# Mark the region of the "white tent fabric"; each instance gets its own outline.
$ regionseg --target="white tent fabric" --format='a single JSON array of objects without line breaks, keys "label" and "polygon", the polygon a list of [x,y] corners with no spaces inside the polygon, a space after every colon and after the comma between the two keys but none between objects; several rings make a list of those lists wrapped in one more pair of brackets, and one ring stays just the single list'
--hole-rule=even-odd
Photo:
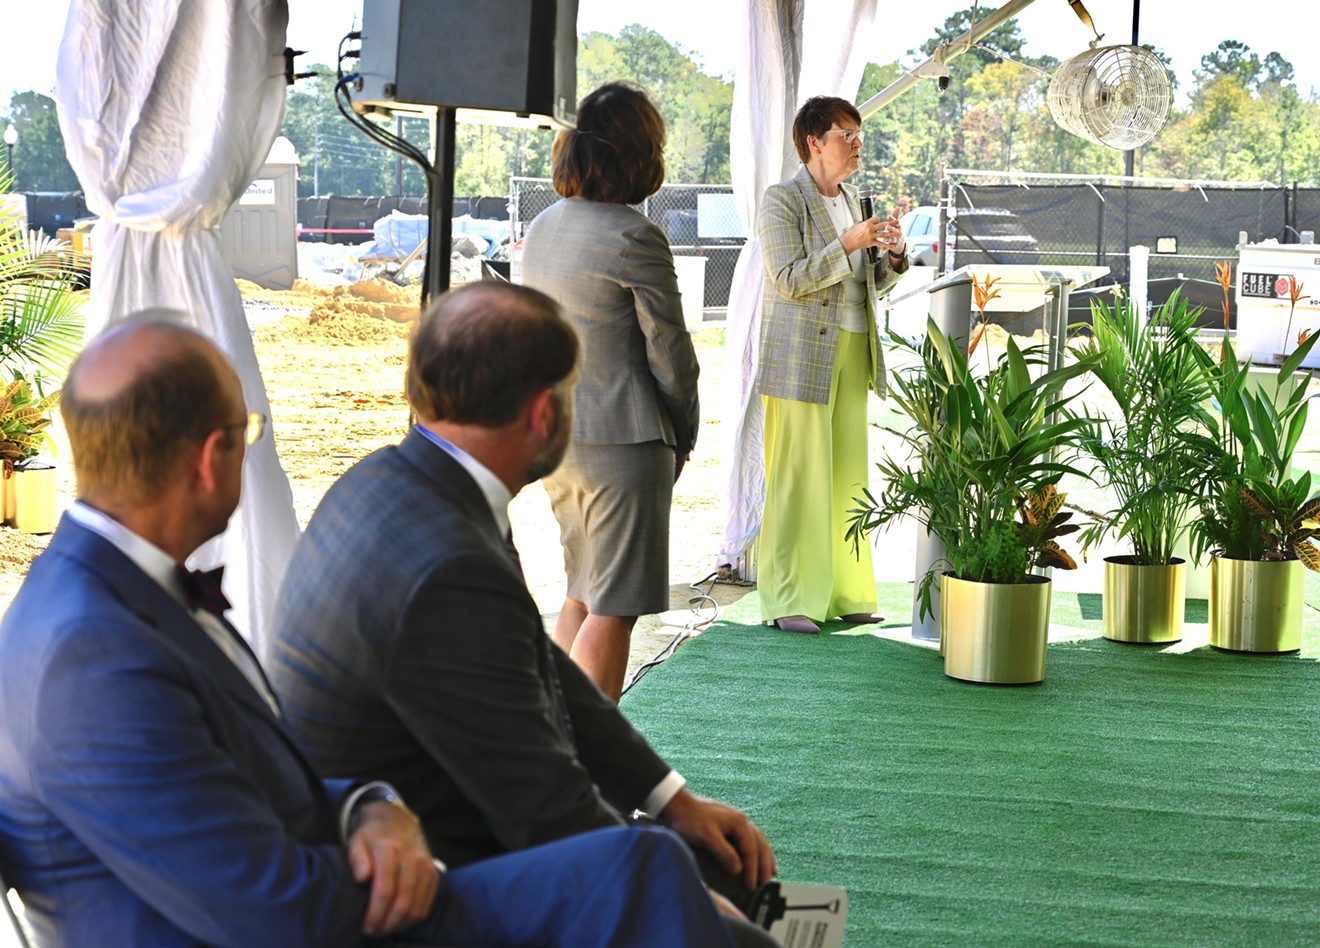
[{"label": "white tent fabric", "polygon": [[855,101],[875,24],[878,0],[745,0],[731,119],[731,167],[735,204],[749,239],[741,251],[732,281],[726,327],[726,390],[731,393],[729,429],[732,442],[726,453],[725,531],[719,563],[733,563],[745,579],[754,579],[748,557],[759,531],[764,494],[762,403],[752,390],[755,377],[764,274],[759,243],[755,238],[755,217],[766,188],[795,174],[799,161],[792,140],[792,120],[802,102],[813,95],[832,95]]},{"label": "white tent fabric", "polygon": [[[286,0],[72,0],[58,59],[56,99],[68,157],[84,188],[88,206],[100,219],[93,233],[95,260],[86,326],[89,338],[145,309],[175,310],[180,321],[214,340],[236,366],[250,410],[269,414],[268,400],[232,271],[222,254],[217,227],[259,170],[281,125],[286,93],[283,58],[287,21]],[[258,650],[273,608],[275,595],[299,532],[288,484],[270,434],[247,451],[242,502],[226,533],[193,556],[197,566],[226,565],[225,590],[234,607],[230,617]]]}]

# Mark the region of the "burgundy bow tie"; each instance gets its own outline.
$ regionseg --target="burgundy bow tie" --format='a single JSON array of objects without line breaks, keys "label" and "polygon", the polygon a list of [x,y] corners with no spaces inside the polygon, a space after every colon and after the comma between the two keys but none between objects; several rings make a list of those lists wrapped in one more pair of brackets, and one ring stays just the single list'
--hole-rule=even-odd
[{"label": "burgundy bow tie", "polygon": [[221,617],[231,606],[222,589],[223,566],[205,571],[188,569],[180,565],[176,565],[176,573],[182,585],[188,607],[192,610],[204,609]]}]

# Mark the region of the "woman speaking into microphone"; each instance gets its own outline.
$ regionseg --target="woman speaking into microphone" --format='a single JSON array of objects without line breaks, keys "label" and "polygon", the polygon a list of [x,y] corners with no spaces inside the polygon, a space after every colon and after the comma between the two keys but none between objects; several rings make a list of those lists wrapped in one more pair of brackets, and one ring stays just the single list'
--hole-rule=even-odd
[{"label": "woman speaking into microphone", "polygon": [[845,537],[847,512],[868,482],[866,389],[885,394],[884,367],[876,320],[877,302],[910,266],[895,213],[884,220],[864,211],[857,189],[843,182],[858,170],[862,144],[861,117],[854,105],[837,97],[812,97],[797,111],[792,138],[803,165],[794,177],[767,189],[756,223],[766,272],[756,390],[763,400],[766,491],[759,545],[758,582],[763,620],[789,632],[819,633],[819,622],[837,617],[852,623],[875,622],[876,592],[870,547],[863,543],[857,555]]}]

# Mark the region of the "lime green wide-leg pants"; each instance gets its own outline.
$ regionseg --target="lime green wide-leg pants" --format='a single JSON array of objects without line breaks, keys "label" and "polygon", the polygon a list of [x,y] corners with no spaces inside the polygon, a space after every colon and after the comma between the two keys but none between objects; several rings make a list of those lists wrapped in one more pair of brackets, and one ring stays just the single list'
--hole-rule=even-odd
[{"label": "lime green wide-leg pants", "polygon": [[870,360],[867,334],[841,332],[827,405],[763,396],[766,495],[759,538],[757,580],[763,621],[800,614],[819,622],[842,615],[873,612],[876,607],[876,590],[870,545],[864,541],[857,552],[846,539],[847,513],[868,482],[867,437],[867,382]]}]

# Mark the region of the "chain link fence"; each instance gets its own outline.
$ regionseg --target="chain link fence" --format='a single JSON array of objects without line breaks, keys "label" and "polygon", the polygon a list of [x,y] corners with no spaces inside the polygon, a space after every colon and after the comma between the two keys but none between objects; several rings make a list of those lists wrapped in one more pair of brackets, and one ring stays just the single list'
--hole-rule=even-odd
[{"label": "chain link fence", "polygon": [[[1320,231],[1320,189],[1287,188],[1266,182],[1220,182],[1162,179],[994,173],[961,169],[947,171],[944,186],[951,218],[970,214],[969,219],[1011,220],[1018,241],[981,245],[974,236],[958,232],[953,266],[993,262],[1051,265],[1098,265],[1110,267],[1109,282],[1126,286],[1130,279],[1129,248],[1139,245],[1149,247],[1149,300],[1157,306],[1175,291],[1205,310],[1201,320],[1207,328],[1222,328],[1221,291],[1213,273],[1216,261],[1237,261],[1239,243],[1273,239],[1296,244],[1304,231]],[[1075,317],[1088,315],[1084,299]],[[1236,326],[1235,308],[1230,311],[1230,326]]]},{"label": "chain link fence", "polygon": [[[1202,321],[1207,328],[1220,328],[1220,289],[1214,277],[1214,262],[1236,259],[1239,240],[1298,243],[1306,232],[1320,233],[1320,190],[1281,186],[1266,182],[1232,182],[992,172],[951,168],[941,185],[950,219],[964,218],[968,231],[957,235],[952,267],[981,263],[1108,266],[1112,284],[1128,285],[1130,246],[1149,246],[1149,300],[1157,306],[1176,290],[1206,310]],[[693,256],[706,258],[703,306],[709,316],[720,318],[726,310],[735,266],[746,236],[735,210],[731,185],[668,185],[636,207],[666,233],[675,257]],[[559,199],[547,178],[511,177],[509,197],[474,197],[455,200],[455,212],[502,219],[506,202],[511,241],[519,240],[535,216]],[[299,217],[304,227],[366,231],[375,217],[389,210],[381,203],[394,201],[402,212],[424,213],[422,199],[321,198],[299,201]],[[976,219],[1002,231],[997,242],[992,232],[978,233],[970,224]],[[1080,297],[1074,319],[1089,316],[1089,305]],[[319,239],[336,240],[331,232]]]},{"label": "chain link fence", "polygon": [[[671,249],[675,257],[694,256],[706,258],[703,307],[718,318],[726,310],[736,262],[746,237],[734,207],[732,185],[696,185],[666,184],[654,195],[634,207],[656,223],[668,237]],[[510,220],[513,239],[519,239],[536,216],[559,199],[549,179],[514,177],[510,181]]]}]

